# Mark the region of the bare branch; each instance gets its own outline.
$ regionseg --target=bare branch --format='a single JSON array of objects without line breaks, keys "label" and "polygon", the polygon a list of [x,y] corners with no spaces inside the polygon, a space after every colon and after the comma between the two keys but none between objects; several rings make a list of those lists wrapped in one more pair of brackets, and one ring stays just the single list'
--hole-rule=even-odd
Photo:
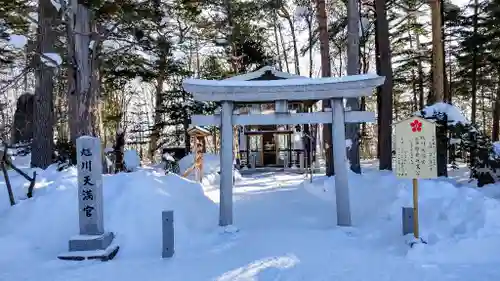
[{"label": "bare branch", "polygon": [[32,66],[28,66],[24,68],[22,72],[9,81],[8,81],[6,85],[2,86],[0,89],[0,93],[2,93],[4,92],[11,87],[15,85],[26,75],[32,70]]}]

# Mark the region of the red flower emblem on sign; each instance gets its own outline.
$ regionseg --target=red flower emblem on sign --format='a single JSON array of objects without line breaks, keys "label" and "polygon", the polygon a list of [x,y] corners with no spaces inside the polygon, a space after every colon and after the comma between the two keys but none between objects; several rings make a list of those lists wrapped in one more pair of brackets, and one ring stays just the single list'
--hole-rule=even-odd
[{"label": "red flower emblem on sign", "polygon": [[414,132],[421,132],[422,128],[422,122],[419,121],[419,120],[414,120],[410,125],[413,133]]}]

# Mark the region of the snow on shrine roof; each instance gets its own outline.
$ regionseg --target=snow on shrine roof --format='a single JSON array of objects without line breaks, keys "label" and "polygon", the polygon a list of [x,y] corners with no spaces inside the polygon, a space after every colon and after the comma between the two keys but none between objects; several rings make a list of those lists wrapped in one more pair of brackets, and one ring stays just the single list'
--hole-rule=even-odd
[{"label": "snow on shrine roof", "polygon": [[187,131],[190,135],[194,133],[199,133],[203,134],[210,135],[210,131],[200,126],[196,126],[190,125]]},{"label": "snow on shrine roof", "polygon": [[[285,72],[277,71],[274,67],[270,66],[265,66],[253,72],[251,72],[239,75],[224,79],[224,81],[229,81],[227,80],[236,81],[246,81],[256,79],[262,76],[267,72],[269,71],[275,76],[279,78],[288,79],[297,78],[308,78],[303,76],[302,76]],[[265,80],[268,81],[270,80]]]},{"label": "snow on shrine roof", "polygon": [[364,74],[339,77],[311,78],[306,77],[275,80],[266,80],[250,81],[233,79],[221,80],[184,79],[183,86],[186,91],[192,94],[196,100],[205,101],[237,101],[241,102],[256,101],[294,100],[318,100],[323,99],[357,97],[368,96],[372,94],[374,88],[384,83],[385,77],[374,74]]}]

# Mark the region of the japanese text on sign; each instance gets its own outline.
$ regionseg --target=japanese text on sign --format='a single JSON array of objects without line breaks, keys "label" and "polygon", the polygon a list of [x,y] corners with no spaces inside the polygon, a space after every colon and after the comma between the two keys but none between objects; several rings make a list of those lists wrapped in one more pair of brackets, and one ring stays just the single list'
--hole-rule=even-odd
[{"label": "japanese text on sign", "polygon": [[395,125],[396,167],[396,176],[406,178],[437,178],[436,152],[436,129],[435,124],[424,119],[416,117],[399,122]]}]

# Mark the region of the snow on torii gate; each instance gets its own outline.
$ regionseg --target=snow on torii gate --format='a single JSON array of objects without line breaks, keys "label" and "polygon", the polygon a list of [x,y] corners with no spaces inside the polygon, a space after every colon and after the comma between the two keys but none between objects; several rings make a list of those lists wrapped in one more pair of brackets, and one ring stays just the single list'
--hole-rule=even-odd
[{"label": "snow on torii gate", "polygon": [[[221,130],[220,181],[220,201],[219,226],[233,225],[233,125],[269,125],[332,123],[332,137],[335,174],[337,217],[337,225],[351,226],[351,219],[348,182],[348,172],[345,162],[346,155],[345,136],[345,123],[372,122],[375,118],[374,113],[359,111],[345,111],[343,102],[343,98],[357,98],[371,95],[376,87],[384,83],[385,78],[374,74],[366,74],[340,77],[314,78],[294,78],[283,80],[269,80],[249,81],[186,79],[182,82],[184,89],[193,95],[194,99],[200,101],[221,102],[221,113],[214,115],[193,115],[191,119],[193,125],[219,125]],[[332,112],[288,113],[288,101],[321,100],[331,100]],[[234,102],[275,102],[275,114],[238,115],[233,113]]]}]

